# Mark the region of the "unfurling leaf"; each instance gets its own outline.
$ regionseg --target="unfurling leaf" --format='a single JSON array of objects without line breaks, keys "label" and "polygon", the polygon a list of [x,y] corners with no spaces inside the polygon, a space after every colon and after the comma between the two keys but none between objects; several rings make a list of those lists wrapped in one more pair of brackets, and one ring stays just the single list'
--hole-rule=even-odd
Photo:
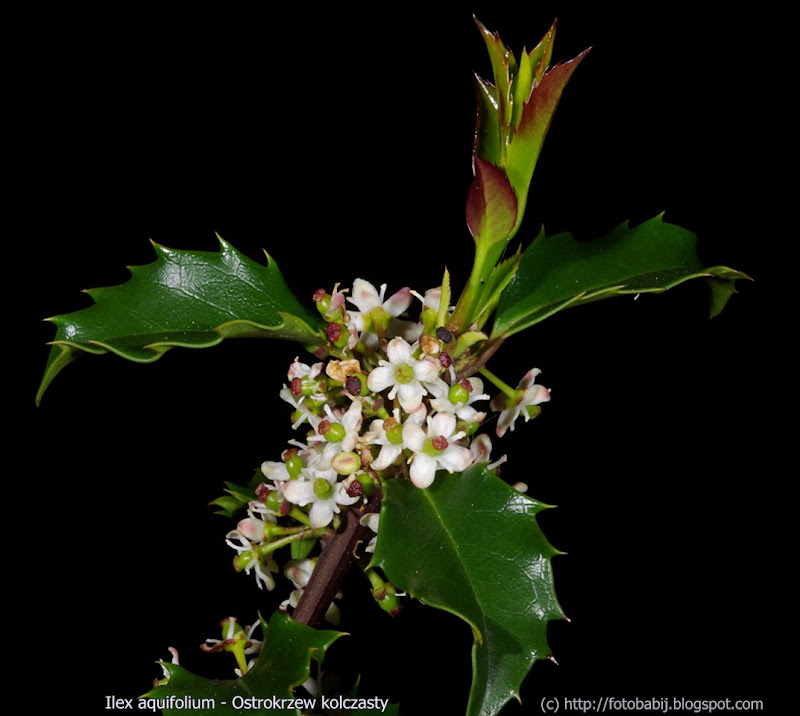
[{"label": "unfurling leaf", "polygon": [[297,341],[310,345],[324,344],[319,317],[305,309],[287,287],[275,262],[270,259],[266,267],[248,258],[220,238],[220,253],[174,250],[154,244],[157,257],[154,263],[130,268],[132,278],[123,285],[87,290],[96,303],[88,308],[48,319],[58,327],[37,397],[38,402],[51,381],[66,365],[83,353],[101,354],[111,352],[132,361],[146,363],[155,361],[169,349],[176,346],[203,348],[217,345],[227,337],[271,337]]},{"label": "unfurling leaf", "polygon": [[[491,59],[494,85],[476,76],[476,85],[478,116],[474,151],[475,161],[475,183],[485,182],[479,170],[480,162],[490,163],[502,171],[516,199],[516,209],[512,224],[505,236],[492,237],[492,241],[511,238],[518,228],[523,216],[532,175],[555,111],[566,84],[588,50],[569,61],[550,67],[555,33],[555,22],[532,52],[523,51],[518,62],[513,53],[507,49],[497,33],[492,33],[476,19]],[[471,231],[475,222],[470,222]]]}]

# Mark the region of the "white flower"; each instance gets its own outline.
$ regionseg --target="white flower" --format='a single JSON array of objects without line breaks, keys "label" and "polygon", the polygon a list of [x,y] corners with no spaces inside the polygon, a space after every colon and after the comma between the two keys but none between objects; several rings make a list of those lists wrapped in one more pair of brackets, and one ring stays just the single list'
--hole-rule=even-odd
[{"label": "white flower", "polygon": [[236,531],[252,543],[261,544],[264,542],[265,529],[265,522],[276,522],[276,517],[270,513],[264,504],[256,501],[253,501],[248,504],[248,517],[239,521]]},{"label": "white flower", "polygon": [[451,473],[465,470],[475,460],[471,450],[455,443],[464,436],[463,431],[456,432],[456,416],[450,413],[438,413],[428,418],[427,433],[416,423],[409,421],[404,425],[403,434],[404,442],[416,453],[412,459],[410,470],[411,481],[418,487],[425,488],[432,484],[438,467],[444,469]]},{"label": "white flower", "polygon": [[[386,420],[378,419],[373,420],[368,431],[363,437],[367,445],[381,445],[380,452],[370,465],[372,469],[380,471],[385,469],[392,465],[406,447],[403,437],[403,428],[400,418],[400,408],[394,408],[393,417]],[[426,416],[427,410],[423,403],[419,409],[412,413],[407,419],[421,426]]]},{"label": "white flower", "polygon": [[256,659],[245,660],[246,656],[260,653],[263,645],[262,641],[253,638],[253,634],[260,625],[260,621],[256,621],[253,625],[242,628],[238,626],[236,617],[230,617],[222,621],[221,625],[224,631],[222,639],[207,638],[200,648],[208,653],[224,650],[233,653],[239,666],[233,670],[240,678],[251,669]]},{"label": "white flower", "polygon": [[333,469],[306,471],[313,477],[309,479],[298,479],[287,482],[284,486],[284,496],[290,502],[302,507],[311,504],[309,515],[310,525],[314,530],[328,525],[332,521],[334,513],[340,513],[340,505],[350,505],[358,501],[358,496],[352,497],[347,494],[347,486],[343,483],[337,483],[337,474]]},{"label": "white flower", "polygon": [[435,360],[427,357],[419,359],[414,358],[411,345],[402,338],[394,338],[387,346],[388,361],[381,359],[378,366],[369,373],[368,386],[371,391],[378,392],[391,388],[388,397],[393,400],[397,396],[401,406],[406,413],[411,413],[421,405],[422,399],[429,392],[426,388],[437,382],[444,383],[438,378],[439,367]]},{"label": "white flower", "polygon": [[354,281],[351,297],[346,300],[358,307],[358,311],[348,312],[352,326],[357,332],[362,334],[361,338],[370,348],[378,348],[377,336],[386,334],[388,329],[392,335],[404,334],[409,326],[413,327],[415,323],[398,320],[397,317],[407,310],[412,300],[411,290],[407,287],[402,288],[385,301],[384,298],[387,286],[383,283],[380,292],[369,282],[359,278]]},{"label": "white flower", "polygon": [[366,527],[375,533],[377,535],[372,538],[365,549],[365,552],[372,553],[375,551],[378,531],[379,530],[380,516],[380,512],[371,512],[361,516],[359,521],[361,525]]},{"label": "white flower", "polygon": [[315,445],[323,445],[322,454],[324,460],[320,461],[327,467],[337,453],[353,451],[359,440],[359,434],[363,419],[361,401],[355,398],[346,412],[339,417],[326,403],[324,407],[327,417],[323,418],[313,417],[311,422],[317,432],[308,438],[309,442]]},{"label": "white flower", "polygon": [[[431,390],[435,397],[431,402],[431,407],[438,412],[452,412],[459,418],[469,423],[481,423],[486,416],[486,412],[478,412],[471,404],[481,400],[488,400],[490,396],[484,392],[483,381],[476,377],[472,377],[448,387],[446,383],[441,386],[433,386]],[[467,399],[456,399],[455,403],[452,398],[463,398],[464,392]]]},{"label": "white flower", "polygon": [[[238,553],[239,559],[245,564],[241,568],[247,575],[254,569],[257,584],[260,590],[265,586],[270,592],[275,586],[275,582],[271,572],[277,573],[279,569],[277,563],[269,556],[262,558],[256,550],[257,544],[250,542],[246,536],[237,529],[228,532],[225,539],[226,543]],[[239,540],[237,544],[232,540]]]},{"label": "white flower", "polygon": [[550,393],[545,387],[535,384],[535,379],[541,372],[537,367],[527,372],[517,386],[517,399],[511,399],[502,394],[496,395],[489,406],[494,410],[501,410],[496,431],[497,436],[502,437],[508,429],[514,431],[514,423],[522,412],[526,422],[530,419],[530,415],[526,407],[550,401]]}]

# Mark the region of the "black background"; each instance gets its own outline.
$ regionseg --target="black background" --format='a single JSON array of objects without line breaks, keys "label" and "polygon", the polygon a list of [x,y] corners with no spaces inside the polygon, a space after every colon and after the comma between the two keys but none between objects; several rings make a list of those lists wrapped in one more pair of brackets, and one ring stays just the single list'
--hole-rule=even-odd
[{"label": "black background", "polygon": [[[729,265],[753,276],[719,318],[707,320],[704,286],[686,284],[662,296],[626,297],[566,312],[509,341],[492,366],[512,383],[535,365],[553,396],[540,419],[495,442],[495,454],[509,453],[504,477],[529,483],[531,496],[557,506],[539,519],[552,543],[569,554],[555,559],[556,591],[571,622],[550,625],[550,643],[558,664],[538,662],[507,714],[538,713],[543,696],[761,699],[776,705],[779,569],[776,502],[781,441],[774,419],[782,388],[782,324],[764,244],[777,232],[770,180],[773,88],[769,57],[751,51],[758,23],[748,16],[699,17],[674,6],[623,12],[605,5],[579,11],[550,3],[512,7],[479,5],[458,11],[327,8],[260,13],[230,10],[167,16],[151,13],[50,17],[27,60],[45,60],[22,110],[22,141],[30,157],[18,183],[30,203],[19,236],[40,263],[19,288],[35,308],[31,322],[90,305],[80,289],[126,281],[125,267],[152,261],[148,239],[176,248],[215,250],[215,231],[254,259],[266,248],[305,303],[316,288],[361,278],[424,290],[439,283],[445,264],[459,287],[470,269],[472,246],[462,213],[469,180],[474,110],[471,70],[491,77],[487,55],[470,16],[473,11],[515,51],[534,45],[558,15],[557,61],[594,47],[566,89],[538,165],[520,238],[527,243],[543,226],[591,240],[627,218],[637,222],[658,214],[697,233],[703,263]],[[62,668],[62,683],[90,714],[102,710],[105,694],[130,698],[146,691],[172,645],[190,670],[227,676],[230,665],[195,648],[230,613],[247,622],[285,596],[286,582],[270,596],[257,590],[253,579],[233,573],[223,535],[231,526],[207,507],[226,480],[245,482],[263,459],[276,459],[291,431],[277,392],[296,349],[287,343],[230,342],[210,351],[172,351],[154,365],[134,365],[110,356],[83,358],[60,374],[35,412],[31,406],[47,350],[33,350],[25,367],[22,457],[11,500],[23,517],[13,551],[23,597],[42,596],[47,606],[23,609],[28,621],[51,634],[29,672],[38,678]],[[453,617],[412,604],[392,623],[366,600],[357,578],[347,583],[342,628],[353,634],[332,648],[329,669],[363,677],[361,692],[402,702],[404,714],[463,713],[469,682],[470,629]],[[45,322],[33,343],[40,346],[53,335]]]}]

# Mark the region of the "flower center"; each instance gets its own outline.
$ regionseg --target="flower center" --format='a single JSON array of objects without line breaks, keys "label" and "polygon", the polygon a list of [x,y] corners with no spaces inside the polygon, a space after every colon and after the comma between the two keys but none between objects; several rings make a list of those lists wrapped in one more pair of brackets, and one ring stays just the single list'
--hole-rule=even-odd
[{"label": "flower center", "polygon": [[398,383],[407,384],[411,382],[414,378],[414,370],[410,365],[402,364],[395,367],[395,379]]},{"label": "flower center", "polygon": [[443,435],[439,435],[425,439],[423,446],[423,452],[430,456],[435,457],[443,453],[449,445],[447,440]]},{"label": "flower center", "polygon": [[394,445],[399,445],[403,443],[403,438],[402,434],[403,430],[402,425],[395,419],[390,417],[384,421],[384,425],[383,425],[386,436],[389,442]]},{"label": "flower center", "polygon": [[333,495],[333,488],[327,480],[323,478],[317,478],[314,482],[313,487],[313,491],[316,497],[321,500],[328,499]]}]

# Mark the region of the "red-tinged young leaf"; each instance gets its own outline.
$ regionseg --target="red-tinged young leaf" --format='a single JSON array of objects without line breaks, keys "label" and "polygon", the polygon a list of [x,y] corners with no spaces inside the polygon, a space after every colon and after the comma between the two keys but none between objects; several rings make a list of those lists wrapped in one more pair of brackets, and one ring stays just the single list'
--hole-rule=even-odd
[{"label": "red-tinged young leaf", "polygon": [[469,191],[466,208],[467,223],[476,243],[485,246],[490,246],[497,243],[505,244],[504,240],[517,221],[517,201],[513,191],[503,171],[475,156],[475,176]]},{"label": "red-tinged young leaf", "polygon": [[531,63],[534,68],[535,79],[535,83],[539,82],[550,64],[556,31],[557,21],[554,21],[551,27],[536,47],[530,52],[529,57]]},{"label": "red-tinged young leaf", "polygon": [[489,31],[476,17],[475,21],[482,36],[490,56],[494,79],[494,92],[501,135],[498,140],[502,152],[508,125],[510,123],[512,107],[512,79],[517,70],[516,60],[512,52],[507,49],[497,33]]},{"label": "red-tinged young leaf", "polygon": [[520,208],[516,229],[521,221],[527,197],[528,187],[547,133],[557,106],[566,85],[574,71],[589,51],[586,50],[572,60],[554,66],[545,73],[540,82],[534,86],[523,108],[518,126],[514,130],[506,152],[506,173],[519,201]]}]

